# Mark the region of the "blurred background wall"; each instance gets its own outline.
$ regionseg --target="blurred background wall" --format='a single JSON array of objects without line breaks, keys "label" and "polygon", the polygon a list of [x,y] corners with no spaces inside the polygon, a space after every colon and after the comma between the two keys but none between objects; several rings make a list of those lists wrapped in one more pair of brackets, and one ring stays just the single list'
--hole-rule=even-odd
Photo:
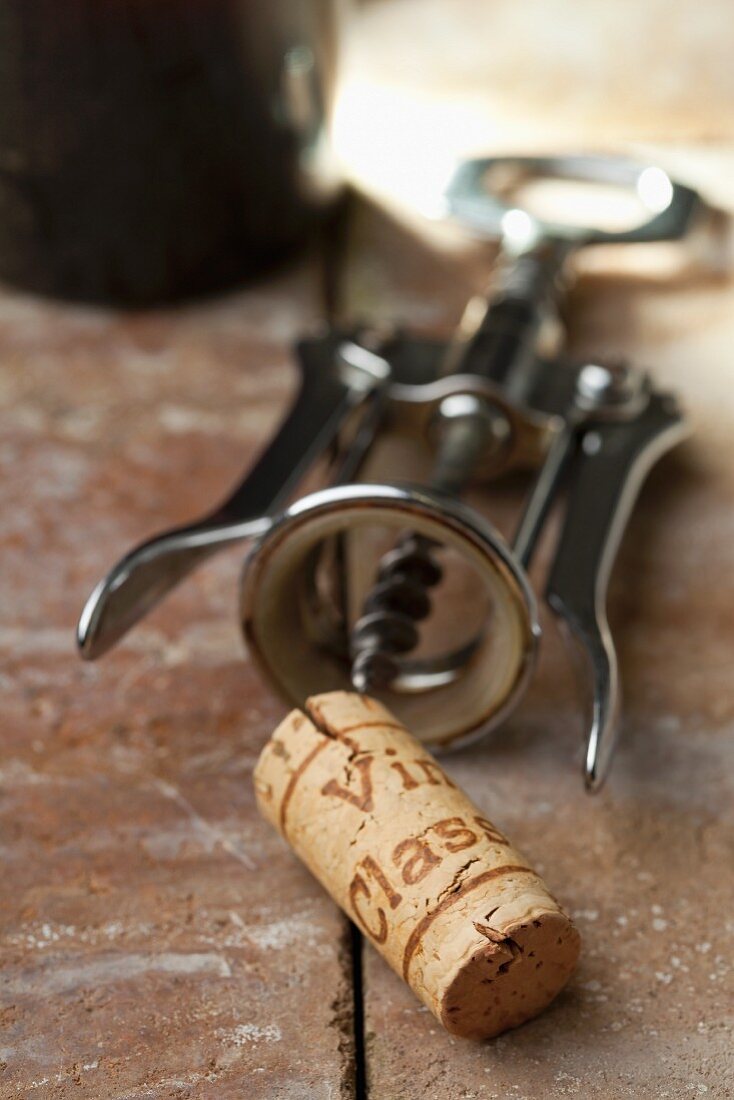
[{"label": "blurred background wall", "polygon": [[734,132],[734,8],[727,0],[462,0],[366,0],[355,14],[346,48],[343,91],[336,120],[337,147],[351,177],[393,201],[419,204],[430,213],[438,181],[455,157],[464,153],[516,150],[610,150],[662,157],[666,166],[706,189],[709,196],[731,207],[730,182],[734,161],[730,149]]}]

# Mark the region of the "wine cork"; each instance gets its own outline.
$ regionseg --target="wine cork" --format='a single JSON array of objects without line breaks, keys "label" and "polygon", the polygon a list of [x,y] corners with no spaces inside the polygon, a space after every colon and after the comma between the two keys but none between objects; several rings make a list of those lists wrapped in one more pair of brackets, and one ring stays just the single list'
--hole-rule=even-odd
[{"label": "wine cork", "polygon": [[579,937],[575,927],[526,860],[451,781],[430,754],[379,703],[367,697],[339,692],[308,699],[305,713],[294,711],[282,722],[264,748],[255,771],[256,794],[261,811],[398,974],[452,1034],[474,1038],[490,1037],[519,1025],[541,1012],[565,985],[579,956]]}]

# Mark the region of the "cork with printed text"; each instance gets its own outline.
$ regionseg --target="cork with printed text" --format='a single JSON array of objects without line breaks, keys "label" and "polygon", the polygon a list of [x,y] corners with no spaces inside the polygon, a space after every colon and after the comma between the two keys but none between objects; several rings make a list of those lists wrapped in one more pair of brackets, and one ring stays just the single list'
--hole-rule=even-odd
[{"label": "cork with printed text", "polygon": [[576,964],[580,943],[575,926],[521,854],[452,782],[425,748],[379,703],[367,697],[339,692],[314,697],[283,721],[264,748],[255,771],[256,794],[261,811],[398,974],[452,1034],[470,1038],[487,1038],[519,1025],[541,1012],[564,987]]}]

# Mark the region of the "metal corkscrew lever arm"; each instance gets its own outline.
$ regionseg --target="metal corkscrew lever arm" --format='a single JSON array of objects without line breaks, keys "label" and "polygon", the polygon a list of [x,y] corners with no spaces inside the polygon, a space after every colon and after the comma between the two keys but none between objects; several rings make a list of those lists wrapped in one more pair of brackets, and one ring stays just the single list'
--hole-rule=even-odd
[{"label": "metal corkscrew lever arm", "polygon": [[[530,410],[552,412],[562,417],[562,426],[546,454],[512,545],[517,560],[527,568],[551,507],[563,483],[570,485],[566,515],[547,589],[547,602],[567,623],[584,654],[591,699],[584,763],[585,782],[592,790],[599,786],[607,770],[618,726],[619,692],[616,656],[606,617],[606,588],[616,550],[642,479],[654,460],[685,433],[684,421],[673,399],[656,394],[644,374],[621,367],[586,366],[575,371],[558,359],[550,361],[538,355],[538,336],[547,318],[555,319],[567,285],[569,262],[578,249],[590,244],[619,244],[675,240],[686,234],[699,205],[697,193],[673,182],[659,169],[616,159],[586,157],[578,158],[500,158],[468,162],[456,174],[448,193],[451,212],[479,235],[501,240],[501,249],[492,288],[483,305],[482,316],[468,337],[462,324],[443,362],[452,374],[481,376],[522,416]],[[352,681],[361,690],[399,683],[404,654],[416,646],[417,622],[429,615],[428,591],[442,579],[431,542],[410,534],[381,562],[378,583],[368,596],[352,636]],[[613,184],[634,189],[651,214],[635,228],[614,231],[542,221],[504,202],[486,181],[497,168],[525,179],[536,177]],[[489,394],[437,409],[444,425],[430,482],[434,488],[457,493],[480,471],[485,477],[502,472],[501,447],[488,452],[487,444],[503,425]],[[559,390],[549,403],[541,394],[549,384]]]},{"label": "metal corkscrew lever arm", "polygon": [[[563,524],[544,593],[549,606],[566,623],[579,646],[586,669],[590,701],[584,760],[585,783],[596,790],[606,776],[617,733],[620,707],[620,688],[615,647],[607,622],[606,601],[609,576],[624,529],[645,476],[658,458],[688,433],[685,420],[673,396],[656,392],[646,374],[625,367],[581,367],[563,430],[542,468],[514,541],[514,548],[526,565],[565,471],[568,488]],[[605,182],[633,188],[653,216],[633,228],[617,232],[536,222],[520,223],[540,245],[537,302],[562,294],[564,269],[575,249],[592,244],[648,243],[679,240],[688,233],[702,204],[696,192],[671,180],[660,168],[612,158],[583,157],[579,158],[522,158],[514,163],[522,172],[555,178]],[[494,162],[476,161],[463,166],[453,182],[450,199],[454,214],[491,235],[514,217],[502,202],[489,197],[481,184]],[[505,378],[513,397],[533,405],[533,371],[548,371],[548,364],[524,354],[519,374],[504,362]],[[481,357],[481,341],[475,348]]]},{"label": "metal corkscrew lever arm", "polygon": [[327,339],[303,340],[297,348],[301,372],[300,387],[291,410],[257,462],[222,505],[194,523],[165,532],[141,544],[122,558],[95,588],[86,603],[78,624],[77,637],[79,648],[83,657],[94,660],[106,652],[178,583],[209,556],[228,545],[257,537],[265,532],[313,463],[333,442],[348,415],[364,403],[389,381],[389,367],[382,357],[333,332]]},{"label": "metal corkscrew lever arm", "polygon": [[687,435],[687,425],[672,395],[650,393],[646,406],[626,424],[600,422],[587,429],[580,439],[580,457],[573,468],[562,530],[545,590],[546,603],[567,625],[580,650],[589,695],[584,774],[587,785],[596,790],[607,773],[618,730],[621,695],[615,646],[607,621],[606,600],[609,577],[621,538],[645,476],[660,456]]}]

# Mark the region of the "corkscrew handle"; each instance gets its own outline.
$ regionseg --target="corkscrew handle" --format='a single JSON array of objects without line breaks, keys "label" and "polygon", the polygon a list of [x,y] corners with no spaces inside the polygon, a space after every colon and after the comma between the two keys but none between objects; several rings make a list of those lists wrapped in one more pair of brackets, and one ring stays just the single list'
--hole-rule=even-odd
[{"label": "corkscrew handle", "polygon": [[[546,366],[538,354],[538,341],[546,320],[557,322],[570,282],[571,259],[578,250],[589,245],[643,243],[679,240],[686,235],[703,202],[695,191],[671,179],[660,167],[618,157],[508,157],[468,160],[459,166],[446,193],[450,214],[477,237],[499,241],[500,253],[487,297],[472,301],[448,354],[447,371],[483,376],[501,389],[505,397],[518,406],[525,406]],[[512,203],[512,190],[534,181],[613,186],[635,197],[648,217],[626,228],[611,230],[569,219],[560,223],[539,217],[534,211]]]},{"label": "corkscrew handle", "polygon": [[[509,236],[564,241],[576,247],[594,244],[631,244],[681,240],[688,232],[702,201],[696,191],[674,180],[659,166],[624,157],[581,155],[540,157],[516,156],[471,159],[460,164],[451,181],[446,195],[450,214],[479,238],[494,240]],[[493,174],[512,179],[521,184],[536,180],[568,181],[617,187],[635,193],[648,217],[624,228],[612,229],[569,220],[553,221],[517,207],[508,197],[508,188],[493,187]]]}]

